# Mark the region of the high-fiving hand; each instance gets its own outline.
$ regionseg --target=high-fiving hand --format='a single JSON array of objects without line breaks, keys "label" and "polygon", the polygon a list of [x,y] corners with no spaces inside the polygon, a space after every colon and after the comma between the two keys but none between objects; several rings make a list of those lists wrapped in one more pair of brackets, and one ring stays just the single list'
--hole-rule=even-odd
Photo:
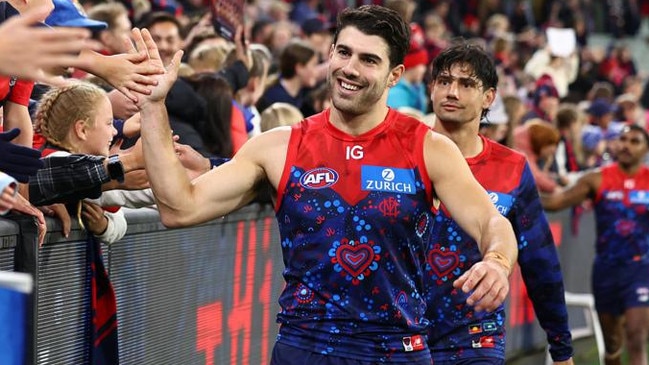
[{"label": "high-fiving hand", "polygon": [[163,65],[158,49],[151,35],[147,29],[141,30],[136,28],[132,30],[132,38],[134,42],[129,52],[135,54],[146,50],[148,59],[143,62],[147,62],[154,67],[163,67],[166,71],[162,74],[152,76],[158,83],[150,86],[150,94],[146,95],[141,93],[134,92],[138,99],[137,106],[141,109],[148,104],[164,101],[166,95],[177,78],[178,71],[183,53],[181,50],[177,52],[169,65]]}]

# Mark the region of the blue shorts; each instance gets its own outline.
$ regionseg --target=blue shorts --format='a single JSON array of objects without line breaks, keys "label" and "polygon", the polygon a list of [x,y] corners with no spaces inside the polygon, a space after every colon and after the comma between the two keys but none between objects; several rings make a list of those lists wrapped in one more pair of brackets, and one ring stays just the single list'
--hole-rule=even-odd
[{"label": "blue shorts", "polygon": [[498,358],[467,358],[469,359],[464,359],[445,362],[435,361],[433,365],[505,365],[505,360]]},{"label": "blue shorts", "polygon": [[592,285],[595,302],[596,310],[600,313],[612,314],[618,316],[623,314],[627,309],[635,307],[645,307],[649,306],[649,263],[643,262],[637,262],[622,264],[613,264],[596,261],[593,267],[592,278]]},{"label": "blue shorts", "polygon": [[[383,365],[382,363],[343,358],[335,356],[325,355],[301,349],[281,343],[276,342],[273,351],[270,365]],[[411,361],[408,365],[414,365]]]}]

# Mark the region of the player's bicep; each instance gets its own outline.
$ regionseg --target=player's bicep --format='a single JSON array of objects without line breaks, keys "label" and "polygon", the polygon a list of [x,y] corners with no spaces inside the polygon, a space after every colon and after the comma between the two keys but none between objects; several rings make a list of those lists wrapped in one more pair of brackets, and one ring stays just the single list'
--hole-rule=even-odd
[{"label": "player's bicep", "polygon": [[440,200],[448,210],[455,221],[459,223],[461,227],[475,239],[479,238],[490,217],[498,213],[490,201],[486,192],[473,176],[465,160],[456,146],[445,137],[433,134],[425,143],[425,159],[430,179]]},{"label": "player's bicep", "polygon": [[194,179],[192,183],[193,196],[202,198],[203,202],[196,202],[199,208],[193,220],[200,222],[207,220],[215,216],[223,216],[248,204],[255,198],[258,186],[265,178],[265,171],[259,156],[264,149],[256,141],[249,141],[231,160]]}]

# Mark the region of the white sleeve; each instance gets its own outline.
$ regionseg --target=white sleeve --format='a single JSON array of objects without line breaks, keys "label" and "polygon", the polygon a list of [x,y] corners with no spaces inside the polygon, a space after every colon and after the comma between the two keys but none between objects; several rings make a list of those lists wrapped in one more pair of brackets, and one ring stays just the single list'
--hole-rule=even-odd
[{"label": "white sleeve", "polygon": [[577,54],[578,53],[574,53],[565,61],[566,73],[566,79],[568,83],[569,84],[575,81],[578,75],[579,67],[579,58]]},{"label": "white sleeve", "polygon": [[537,79],[541,76],[546,69],[550,62],[550,55],[548,51],[544,49],[537,50],[526,64],[524,68],[524,72],[532,76]]},{"label": "white sleeve", "polygon": [[101,206],[116,206],[134,208],[148,207],[155,204],[155,198],[152,191],[149,187],[148,189],[136,190],[111,190],[103,192],[99,198],[91,201]]},{"label": "white sleeve", "polygon": [[[18,193],[17,184],[18,184],[16,180],[12,177],[9,175],[2,172],[0,172],[0,193],[4,193],[4,190],[10,187],[14,187],[13,197],[15,197]],[[0,211],[0,215],[3,215],[7,213],[11,209],[6,209],[8,210]]]},{"label": "white sleeve", "polygon": [[111,244],[118,241],[123,238],[127,230],[127,222],[124,215],[123,211],[120,209],[113,213],[104,211],[104,215],[108,218],[108,224],[106,229],[104,233],[100,235],[96,235],[96,238],[103,242],[107,244]]}]

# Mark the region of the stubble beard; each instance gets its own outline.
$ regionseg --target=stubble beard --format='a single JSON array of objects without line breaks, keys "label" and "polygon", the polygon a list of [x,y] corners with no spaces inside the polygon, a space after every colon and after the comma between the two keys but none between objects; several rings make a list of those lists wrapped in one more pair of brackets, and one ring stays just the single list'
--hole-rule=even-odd
[{"label": "stubble beard", "polygon": [[327,78],[330,92],[332,96],[332,105],[338,110],[343,113],[356,116],[366,113],[371,110],[373,106],[377,104],[382,95],[382,91],[378,90],[380,83],[376,83],[372,85],[363,87],[360,93],[351,98],[344,98],[337,96],[336,89],[338,82],[336,78],[328,74]]}]

